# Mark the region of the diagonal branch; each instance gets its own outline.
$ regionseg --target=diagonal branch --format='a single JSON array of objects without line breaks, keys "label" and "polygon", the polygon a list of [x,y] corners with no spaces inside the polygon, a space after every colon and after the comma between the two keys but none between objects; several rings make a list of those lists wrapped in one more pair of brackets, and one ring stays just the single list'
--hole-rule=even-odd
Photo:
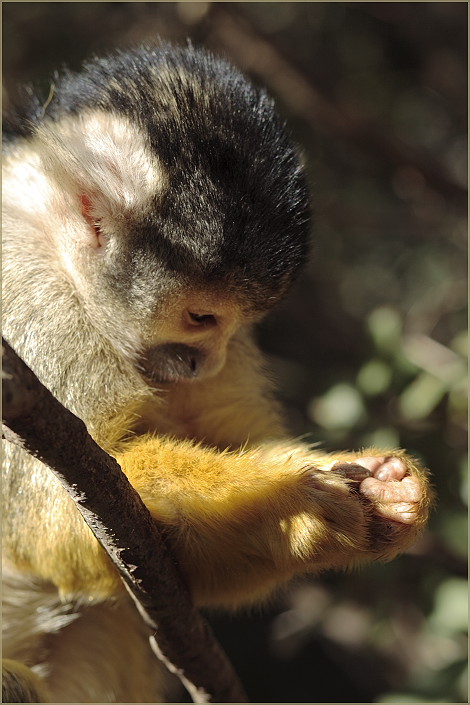
[{"label": "diagonal branch", "polygon": [[83,422],[68,410],[48,391],[8,344],[3,339],[3,404],[4,438],[17,444],[49,466],[64,486],[97,539],[109,555],[148,626],[156,635],[149,638],[154,651],[170,670],[177,674],[195,702],[247,702],[246,696],[230,663],[214,637],[209,626],[194,607],[156,523],[116,462],[101,449],[89,435]]}]

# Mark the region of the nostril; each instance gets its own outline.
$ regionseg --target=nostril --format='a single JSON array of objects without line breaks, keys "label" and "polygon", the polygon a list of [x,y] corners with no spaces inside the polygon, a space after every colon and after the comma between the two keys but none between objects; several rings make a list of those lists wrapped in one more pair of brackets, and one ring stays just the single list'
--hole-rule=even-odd
[{"label": "nostril", "polygon": [[197,370],[197,362],[195,358],[193,357],[194,358],[190,358],[189,364],[190,362],[190,368],[192,373],[195,374]]},{"label": "nostril", "polygon": [[188,314],[191,324],[197,326],[202,326],[209,327],[215,326],[217,322],[215,316],[211,314],[200,314],[193,312],[188,312]]}]

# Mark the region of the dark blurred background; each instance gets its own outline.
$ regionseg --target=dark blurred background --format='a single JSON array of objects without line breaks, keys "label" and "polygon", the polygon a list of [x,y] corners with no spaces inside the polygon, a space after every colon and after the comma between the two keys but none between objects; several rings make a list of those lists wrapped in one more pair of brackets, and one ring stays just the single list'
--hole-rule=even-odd
[{"label": "dark blurred background", "polygon": [[279,107],[304,151],[311,178],[315,215],[312,259],[287,302],[260,327],[259,340],[270,359],[292,431],[330,450],[374,445],[406,447],[430,467],[439,499],[429,529],[410,552],[387,565],[378,565],[350,574],[329,574],[300,580],[266,607],[247,614],[209,616],[214,628],[236,667],[253,702],[466,702],[467,556],[466,394],[467,320],[466,254],[467,2],[322,3],[87,2],[25,3],[3,2],[4,105],[15,99],[19,83],[34,81],[47,99],[51,73],[64,64],[76,69],[87,55],[162,37],[180,43],[187,38],[229,58],[277,98]]}]

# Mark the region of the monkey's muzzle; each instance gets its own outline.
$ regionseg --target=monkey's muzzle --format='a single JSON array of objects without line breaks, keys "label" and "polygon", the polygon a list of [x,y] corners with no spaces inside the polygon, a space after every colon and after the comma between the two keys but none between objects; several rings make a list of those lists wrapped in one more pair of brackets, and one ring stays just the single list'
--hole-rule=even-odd
[{"label": "monkey's muzzle", "polygon": [[144,351],[139,360],[139,369],[150,383],[157,385],[193,380],[199,376],[206,357],[205,353],[198,348],[179,343],[167,343],[152,347]]}]

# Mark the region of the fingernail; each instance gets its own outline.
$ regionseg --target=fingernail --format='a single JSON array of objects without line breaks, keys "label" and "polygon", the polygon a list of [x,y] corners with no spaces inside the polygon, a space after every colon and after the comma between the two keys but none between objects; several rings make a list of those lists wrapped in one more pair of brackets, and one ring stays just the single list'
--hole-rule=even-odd
[{"label": "fingernail", "polygon": [[375,476],[376,478],[377,479],[381,481],[385,481],[389,479],[390,478],[390,474],[388,470],[386,469],[382,469],[377,472]]}]

